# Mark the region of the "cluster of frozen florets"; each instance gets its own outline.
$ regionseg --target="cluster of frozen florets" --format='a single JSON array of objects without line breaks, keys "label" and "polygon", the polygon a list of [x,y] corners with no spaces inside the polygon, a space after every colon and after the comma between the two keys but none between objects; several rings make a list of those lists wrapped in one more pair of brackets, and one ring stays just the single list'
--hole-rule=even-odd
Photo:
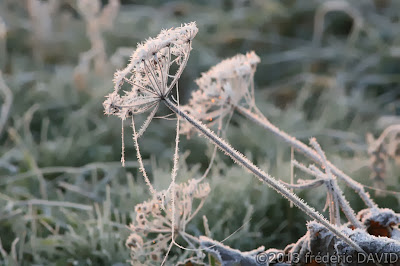
[{"label": "cluster of frozen florets", "polygon": [[[219,117],[225,117],[232,109],[232,105],[238,104],[244,99],[249,106],[254,102],[254,95],[253,80],[257,65],[261,59],[253,52],[249,52],[244,55],[240,54],[233,57],[222,61],[203,74],[196,82],[199,88],[197,91],[194,91],[188,105],[184,107],[187,112],[191,113],[198,119],[210,125],[216,123]],[[182,133],[187,133],[189,130],[189,125],[183,124],[182,129]]]},{"label": "cluster of frozen florets", "polygon": [[[185,229],[188,222],[195,216],[202,206],[210,191],[210,187],[208,183],[200,183],[199,180],[193,179],[181,184],[175,184],[175,194],[174,201],[171,200],[171,195],[170,191],[164,190],[155,194],[152,200],[141,203],[135,206],[136,217],[136,221],[129,226],[133,232],[127,240],[126,245],[131,249],[132,259],[132,263],[141,263],[160,262],[165,252],[168,248],[169,243],[172,239],[172,231],[174,230],[176,236],[182,234],[186,234]],[[175,205],[175,218],[173,223],[172,214],[173,216],[172,206],[173,201]],[[174,223],[174,228],[171,227]]]},{"label": "cluster of frozen florets", "polygon": [[[125,69],[116,71],[114,75],[114,91],[108,95],[106,100],[103,104],[106,114],[111,115],[116,115],[123,119],[130,115],[144,112],[157,105],[160,100],[168,95],[180,77],[188,59],[191,49],[191,42],[198,31],[196,24],[193,22],[179,27],[161,31],[159,35],[155,38],[151,38],[142,44],[138,44],[137,48],[132,55],[129,63]],[[170,73],[170,67],[175,64],[177,67],[176,73]],[[125,91],[123,95],[119,94],[121,90]]]}]

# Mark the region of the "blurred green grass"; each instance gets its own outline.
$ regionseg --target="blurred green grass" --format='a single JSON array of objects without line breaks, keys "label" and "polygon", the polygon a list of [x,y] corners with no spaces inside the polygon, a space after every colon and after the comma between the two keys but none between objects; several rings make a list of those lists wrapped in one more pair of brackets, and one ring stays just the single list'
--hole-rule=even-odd
[{"label": "blurred green grass", "polygon": [[[182,99],[187,100],[195,86],[193,80],[210,67],[226,57],[253,50],[262,58],[256,73],[257,106],[273,123],[305,142],[312,136],[317,137],[328,156],[337,166],[363,184],[370,185],[365,133],[379,134],[388,123],[399,122],[400,106],[400,52],[399,1],[347,1],[348,8],[356,10],[362,22],[355,39],[349,39],[353,25],[353,18],[342,11],[329,12],[325,17],[323,34],[318,38],[314,29],[315,15],[328,5],[328,1],[223,0],[219,1],[124,1],[113,28],[103,34],[108,60],[103,73],[98,73],[92,68],[85,74],[84,86],[74,79],[74,69],[81,53],[90,48],[83,20],[74,0],[63,0],[57,13],[51,16],[53,28],[51,38],[37,41],[34,26],[23,1],[3,0],[0,4],[0,14],[7,27],[6,50],[0,57],[0,66],[6,82],[13,94],[13,102],[5,132],[0,137],[0,238],[9,264],[36,265],[95,265],[126,264],[130,252],[123,246],[129,232],[125,227],[134,216],[133,206],[149,197],[135,162],[135,155],[128,126],[126,127],[127,159],[132,161],[130,168],[122,169],[120,165],[120,121],[104,116],[101,104],[106,94],[111,91],[113,73],[117,67],[109,59],[118,47],[135,47],[137,43],[157,34],[161,28],[173,27],[185,22],[196,21],[199,28],[188,64],[179,83]],[[218,156],[217,162],[210,176],[211,196],[190,228],[195,234],[203,232],[201,215],[207,215],[214,239],[221,240],[238,228],[251,217],[250,222],[226,242],[231,247],[247,250],[261,246],[281,248],[294,241],[305,232],[306,217],[273,192],[222,156]],[[227,134],[228,140],[275,177],[288,181],[290,173],[290,148],[235,114]],[[174,137],[174,125],[170,121],[155,119],[140,142],[146,163],[157,188],[166,188],[168,184]],[[182,163],[179,181],[201,175],[208,162],[209,150],[204,139],[195,137],[188,140],[182,139],[181,150],[190,152]],[[299,193],[313,206],[322,209],[323,190]],[[388,189],[399,190],[399,168],[389,164],[387,183]],[[399,196],[376,198],[379,205],[399,212]],[[355,210],[363,209],[362,202],[352,192],[346,190],[346,194]],[[65,202],[81,204],[65,206]],[[168,113],[164,108],[159,115]],[[38,199],[50,201],[45,204]],[[58,206],[47,206],[52,202]]]}]

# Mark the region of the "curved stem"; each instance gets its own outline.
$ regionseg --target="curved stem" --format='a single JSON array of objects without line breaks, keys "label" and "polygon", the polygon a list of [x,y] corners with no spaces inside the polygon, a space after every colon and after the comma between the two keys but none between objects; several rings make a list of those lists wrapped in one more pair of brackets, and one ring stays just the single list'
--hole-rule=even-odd
[{"label": "curved stem", "polygon": [[249,160],[241,153],[237,151],[229,144],[219,137],[213,132],[198,120],[183,111],[171,101],[165,97],[163,101],[166,105],[169,108],[178,115],[184,118],[206,137],[239,165],[248,170],[260,180],[266,183],[280,194],[286,198],[306,214],[320,223],[342,240],[359,252],[365,253],[359,246],[346,235],[341,232],[340,229],[330,223],[319,213],[287,188],[277,180],[260,169]]}]

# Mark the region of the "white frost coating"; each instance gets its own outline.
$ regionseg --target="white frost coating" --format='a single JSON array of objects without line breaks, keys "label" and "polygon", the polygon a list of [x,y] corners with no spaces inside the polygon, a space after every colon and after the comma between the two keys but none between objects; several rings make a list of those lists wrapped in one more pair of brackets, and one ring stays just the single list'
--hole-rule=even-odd
[{"label": "white frost coating", "polygon": [[[355,229],[353,230],[343,225],[340,229],[343,233],[347,235],[368,254],[372,253],[377,254],[393,253],[400,254],[400,242],[386,237],[377,237],[369,234],[365,231],[361,229]],[[333,237],[332,233],[327,230],[324,226],[314,221],[307,224],[308,231],[310,232],[310,237],[311,245],[312,247],[312,241],[316,239],[329,239],[329,234]],[[340,254],[344,254],[348,255],[357,256],[357,252],[351,247],[341,239],[337,239],[335,246],[336,251]],[[318,242],[320,246],[317,248],[320,248],[321,244],[328,245],[330,243],[322,243]],[[323,248],[328,248],[327,247],[322,247]]]},{"label": "white frost coating", "polygon": [[372,221],[379,223],[382,227],[396,226],[400,224],[400,214],[395,213],[392,209],[384,208],[375,208],[371,209],[365,209],[360,211],[357,215],[358,219],[364,224],[368,227]]}]

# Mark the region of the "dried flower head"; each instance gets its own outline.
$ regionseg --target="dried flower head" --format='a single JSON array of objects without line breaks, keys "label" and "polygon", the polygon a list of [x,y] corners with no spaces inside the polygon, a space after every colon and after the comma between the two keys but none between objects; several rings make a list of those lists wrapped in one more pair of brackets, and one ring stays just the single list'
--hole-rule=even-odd
[{"label": "dried flower head", "polygon": [[[195,216],[202,206],[210,191],[209,183],[200,183],[199,180],[193,179],[181,184],[175,184],[175,200],[171,201],[171,195],[170,191],[164,190],[155,194],[152,200],[141,203],[135,206],[136,217],[136,221],[129,226],[133,232],[126,242],[127,247],[131,249],[132,263],[135,265],[146,262],[147,264],[160,263],[165,252],[168,248],[169,243],[172,239],[172,231],[174,230],[175,236],[186,234],[185,229],[188,222]],[[175,205],[175,213],[174,228],[172,228],[172,201]]]},{"label": "dried flower head", "polygon": [[[123,120],[128,116],[134,114],[142,113],[158,105],[159,101],[168,96],[170,92],[180,77],[186,65],[191,49],[191,42],[198,31],[196,24],[193,22],[179,27],[161,31],[159,35],[155,38],[149,38],[146,42],[139,44],[131,57],[130,62],[125,69],[117,71],[114,75],[114,92],[108,95],[106,100],[103,104],[106,114],[119,116]],[[170,73],[171,66],[177,65],[175,73]],[[124,90],[124,95],[120,95],[120,90]]]},{"label": "dried flower head", "polygon": [[[254,102],[254,85],[253,80],[257,65],[260,61],[259,57],[253,52],[249,52],[244,55],[240,54],[225,60],[213,67],[207,72],[203,73],[201,78],[197,79],[196,82],[199,87],[198,91],[194,91],[188,105],[184,107],[186,111],[193,114],[197,118],[210,125],[216,123],[219,117],[223,117],[230,113],[232,109],[232,105],[237,105],[244,99],[247,104],[252,106]],[[187,123],[183,123],[182,128],[182,133],[186,133],[191,129]]]}]

